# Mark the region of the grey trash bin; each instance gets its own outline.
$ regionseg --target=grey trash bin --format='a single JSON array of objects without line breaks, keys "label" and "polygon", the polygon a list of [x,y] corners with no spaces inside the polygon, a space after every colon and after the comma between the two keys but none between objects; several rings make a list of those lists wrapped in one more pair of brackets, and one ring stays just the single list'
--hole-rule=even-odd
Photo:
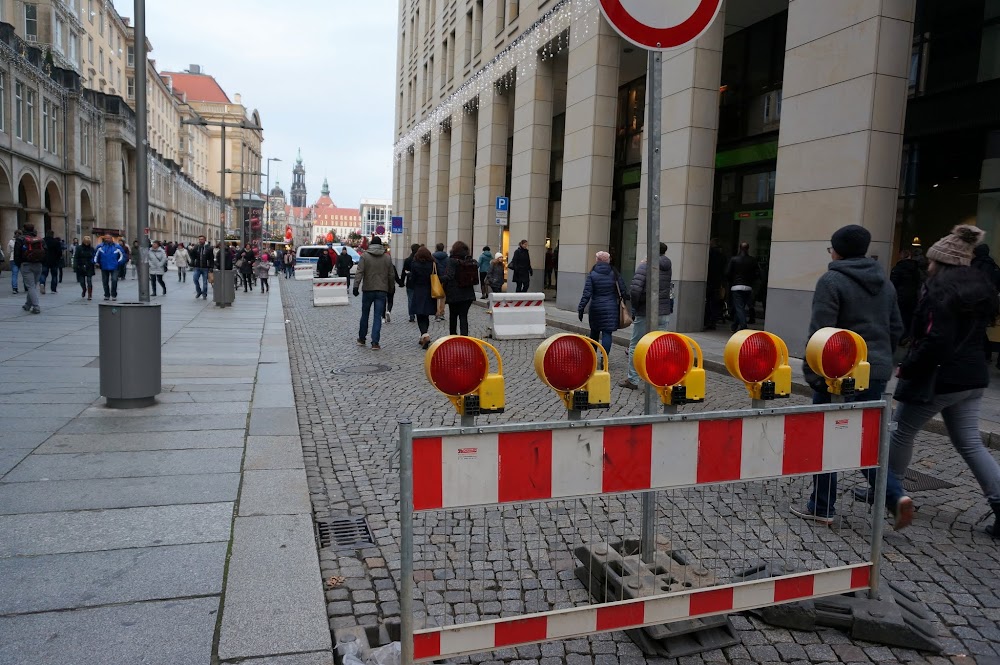
[{"label": "grey trash bin", "polygon": [[161,391],[161,310],[159,304],[133,303],[100,303],[99,310],[100,368],[100,394],[106,398],[107,407],[125,409],[146,407],[155,403],[155,398]]},{"label": "grey trash bin", "polygon": [[227,307],[232,305],[235,299],[235,280],[237,274],[235,270],[225,270],[225,279],[222,278],[223,271],[216,269],[213,276],[213,300],[217,307]]}]

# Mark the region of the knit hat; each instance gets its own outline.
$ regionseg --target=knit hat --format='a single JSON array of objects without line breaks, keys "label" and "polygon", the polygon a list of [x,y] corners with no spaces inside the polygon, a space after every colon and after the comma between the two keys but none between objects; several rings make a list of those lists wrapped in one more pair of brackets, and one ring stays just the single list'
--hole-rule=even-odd
[{"label": "knit hat", "polygon": [[501,259],[503,258],[503,254],[499,252],[495,254],[494,259]]},{"label": "knit hat", "polygon": [[952,233],[944,237],[927,250],[926,255],[928,259],[940,263],[961,266],[969,266],[976,246],[981,243],[985,235],[985,231],[975,226],[969,225],[958,225],[952,229]]},{"label": "knit hat", "polygon": [[370,244],[373,245],[381,245],[382,241],[380,237],[376,236],[371,239]]},{"label": "knit hat", "polygon": [[596,252],[596,261],[600,263],[610,263],[611,258],[609,253],[604,251]]},{"label": "knit hat", "polygon": [[868,251],[871,240],[871,233],[863,227],[858,225],[847,225],[837,230],[831,237],[831,244],[834,251],[844,259],[863,257]]}]

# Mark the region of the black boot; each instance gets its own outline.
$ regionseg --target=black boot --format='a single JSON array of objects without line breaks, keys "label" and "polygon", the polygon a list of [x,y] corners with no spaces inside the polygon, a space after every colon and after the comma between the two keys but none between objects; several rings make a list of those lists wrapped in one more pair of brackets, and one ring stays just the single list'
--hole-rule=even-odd
[{"label": "black boot", "polygon": [[1000,503],[992,503],[991,507],[996,518],[993,525],[985,530],[985,531],[995,539],[1000,539]]}]

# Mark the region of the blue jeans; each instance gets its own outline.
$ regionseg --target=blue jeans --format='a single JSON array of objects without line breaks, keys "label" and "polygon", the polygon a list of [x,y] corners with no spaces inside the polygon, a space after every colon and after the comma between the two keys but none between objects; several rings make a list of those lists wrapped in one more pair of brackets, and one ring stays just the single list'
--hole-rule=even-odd
[{"label": "blue jeans", "polygon": [[[628,350],[629,358],[629,365],[627,375],[627,380],[633,384],[639,384],[639,376],[634,364],[634,352],[637,345],[644,335],[648,332],[646,328],[646,321],[647,317],[636,315],[633,321],[630,345]],[[666,330],[669,325],[669,315],[659,315],[659,324],[657,330]]]},{"label": "blue jeans", "polygon": [[52,293],[56,293],[58,284],[59,271],[59,267],[48,267],[43,265],[39,283],[41,286],[45,286],[49,276],[51,273],[51,284],[50,289]]},{"label": "blue jeans", "polygon": [[613,331],[599,331],[592,329],[591,332],[590,337],[602,345],[609,356],[610,356],[613,342]]},{"label": "blue jeans", "polygon": [[414,319],[413,303],[414,295],[414,289],[408,286],[407,285],[406,291],[408,306],[408,316],[410,320]]},{"label": "blue jeans", "polygon": [[[833,517],[836,513],[835,509],[838,479],[836,473],[825,473],[814,475],[814,487],[808,505],[809,511],[817,515],[825,517]],[[899,499],[905,495],[899,478],[891,471],[888,475],[886,495],[886,505],[893,511]],[[885,390],[887,381],[871,381],[868,390],[858,392],[854,401],[871,401],[881,399]],[[813,404],[828,404],[832,402],[832,397],[827,391],[813,393]],[[877,469],[866,469],[862,471],[872,488],[876,487],[877,475]]]},{"label": "blue jeans", "polygon": [[104,294],[104,298],[106,299],[110,297],[117,298],[117,287],[119,279],[119,269],[107,270],[101,269]]},{"label": "blue jeans", "polygon": [[16,291],[18,288],[18,277],[20,273],[20,267],[13,263],[13,257],[10,261],[10,266],[12,271],[11,280],[12,291]]},{"label": "blue jeans", "polygon": [[753,294],[752,290],[732,290],[731,294],[733,314],[734,319],[732,329],[734,332],[748,328],[748,308],[753,304]]},{"label": "blue jeans", "polygon": [[197,296],[207,296],[208,292],[208,269],[202,268],[193,268],[193,281],[196,288],[196,292]]},{"label": "blue jeans", "polygon": [[375,315],[372,327],[372,344],[379,344],[383,317],[385,312],[387,299],[387,292],[379,291],[365,291],[362,295],[362,313],[358,336],[359,340],[364,341],[367,337],[370,313],[373,303],[375,310]]},{"label": "blue jeans", "polygon": [[1000,465],[984,445],[979,430],[980,407],[984,391],[980,389],[937,395],[929,404],[899,404],[893,416],[898,428],[891,435],[889,467],[893,474],[903,476],[912,459],[914,438],[928,420],[940,412],[947,428],[952,444],[965,461],[982,488],[984,494],[991,504],[1000,503]]}]

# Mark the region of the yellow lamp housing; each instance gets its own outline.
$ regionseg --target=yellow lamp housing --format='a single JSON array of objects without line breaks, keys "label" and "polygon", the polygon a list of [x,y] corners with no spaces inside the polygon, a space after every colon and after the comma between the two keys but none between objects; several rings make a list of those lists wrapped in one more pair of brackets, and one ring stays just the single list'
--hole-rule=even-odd
[{"label": "yellow lamp housing", "polygon": [[687,336],[676,333],[655,331],[647,334],[638,342],[633,356],[637,373],[647,383],[656,388],[663,404],[676,406],[704,401],[706,390],[706,378],[702,350],[695,340]]},{"label": "yellow lamp housing", "polygon": [[[555,391],[569,411],[578,411],[610,407],[611,387],[611,377],[608,371],[608,357],[603,347],[587,337],[568,333],[553,336],[541,343],[534,354],[534,364],[536,373],[543,383]],[[598,369],[598,349],[603,359],[603,369]]]},{"label": "yellow lamp housing", "polygon": [[810,339],[806,348],[806,362],[814,372],[825,379],[830,394],[852,400],[855,393],[867,390],[870,385],[871,367],[867,359],[868,350],[865,340],[853,331],[829,327],[818,330]]},{"label": "yellow lamp housing", "polygon": [[[473,416],[503,413],[505,408],[505,388],[501,356],[495,347],[480,339],[460,336],[448,336],[435,341],[429,348],[425,357],[425,372],[432,385],[449,399],[460,416]],[[491,351],[496,361],[497,372],[491,372],[487,348]]]},{"label": "yellow lamp housing", "polygon": [[744,330],[734,334],[726,345],[724,354],[725,364],[730,374],[745,384],[749,395],[754,400],[769,400],[789,397],[791,393],[791,380],[792,376],[787,346],[782,339],[771,333],[762,331]]}]

